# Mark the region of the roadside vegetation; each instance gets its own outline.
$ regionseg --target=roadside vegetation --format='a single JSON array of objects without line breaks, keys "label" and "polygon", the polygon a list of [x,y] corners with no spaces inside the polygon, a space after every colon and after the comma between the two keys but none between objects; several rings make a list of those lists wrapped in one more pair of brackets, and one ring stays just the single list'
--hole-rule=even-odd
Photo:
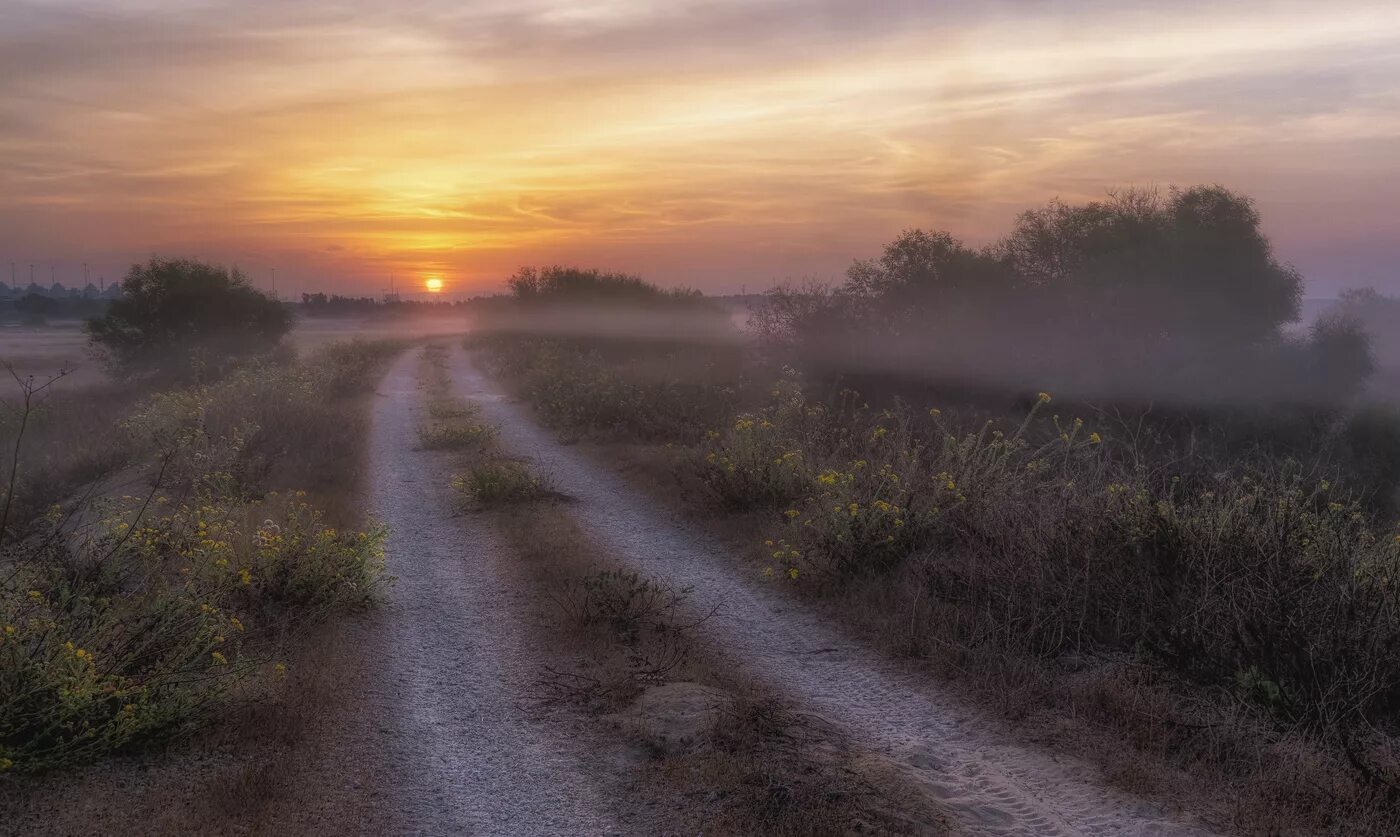
[{"label": "roadside vegetation", "polygon": [[[2,429],[8,464],[0,552],[0,769],[8,773],[37,773],[89,764],[107,754],[142,749],[200,729],[261,694],[283,675],[291,637],[333,615],[372,605],[385,582],[381,529],[364,519],[354,495],[364,422],[363,399],[398,344],[338,343],[298,361],[277,346],[286,325],[259,319],[268,309],[236,275],[195,263],[158,261],[132,271],[138,289],[110,308],[105,325],[93,325],[94,339],[131,378],[121,383],[68,391],[23,380]],[[209,330],[192,329],[174,345],[156,345],[167,317],[181,318],[191,310],[230,317]],[[244,307],[220,308],[230,295],[246,301]]]},{"label": "roadside vegetation", "polygon": [[[1363,325],[1347,316],[1323,320],[1304,338],[1282,330],[1297,312],[1300,277],[1274,259],[1249,201],[1214,187],[1161,195],[1133,193],[1079,208],[1057,204],[1025,215],[1005,240],[976,251],[941,233],[906,232],[877,261],[857,263],[841,288],[780,288],[754,316],[750,338],[658,341],[644,325],[642,335],[547,335],[509,325],[478,341],[496,372],[563,434],[590,436],[634,477],[672,488],[664,495],[750,555],[754,574],[811,600],[894,654],[910,656],[1063,747],[1097,760],[1124,786],[1166,795],[1209,796],[1222,818],[1237,828],[1391,831],[1400,821],[1392,793],[1400,782],[1400,673],[1396,446],[1400,430],[1393,408],[1364,401],[1375,357]],[[522,314],[539,299],[516,293]]]}]

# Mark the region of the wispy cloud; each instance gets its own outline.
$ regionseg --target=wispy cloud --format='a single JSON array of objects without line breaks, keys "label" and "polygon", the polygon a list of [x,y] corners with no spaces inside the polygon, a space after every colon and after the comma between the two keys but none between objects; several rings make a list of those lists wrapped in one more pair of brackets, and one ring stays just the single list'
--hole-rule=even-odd
[{"label": "wispy cloud", "polygon": [[444,271],[464,281],[491,282],[518,264],[546,259],[586,260],[719,288],[801,274],[832,275],[906,225],[943,226],[976,241],[995,235],[1020,210],[1054,195],[1082,198],[1125,183],[1219,181],[1256,195],[1282,250],[1321,282],[1383,281],[1400,245],[1353,235],[1400,209],[1400,164],[1400,10],[1381,2],[1112,3],[1108,2],[889,3],[594,0],[570,3],[422,0],[415,2],[63,2],[7,2],[0,16],[0,258],[118,264],[158,249],[279,265],[279,276],[311,286],[377,287],[381,272]]}]

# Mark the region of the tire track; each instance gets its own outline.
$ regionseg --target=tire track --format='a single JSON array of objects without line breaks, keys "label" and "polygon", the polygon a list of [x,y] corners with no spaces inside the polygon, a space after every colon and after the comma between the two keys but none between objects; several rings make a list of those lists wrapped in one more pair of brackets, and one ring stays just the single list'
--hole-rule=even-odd
[{"label": "tire track", "polygon": [[1171,815],[1148,802],[1102,785],[1093,766],[1026,748],[1008,740],[996,724],[924,678],[907,675],[834,630],[798,602],[741,576],[721,548],[659,509],[626,482],[554,440],[475,366],[465,350],[455,347],[448,364],[459,395],[479,403],[486,417],[499,425],[501,443],[510,453],[531,458],[562,492],[574,498],[576,519],[602,546],[639,571],[688,588],[698,609],[721,608],[703,629],[760,677],[812,710],[846,727],[857,741],[901,764],[967,833],[1004,835],[1085,834],[1181,835],[1211,833],[1190,818]]},{"label": "tire track", "polygon": [[386,550],[389,570],[398,579],[388,593],[375,662],[380,668],[358,714],[385,739],[380,759],[388,772],[385,803],[397,808],[395,819],[410,833],[572,835],[615,833],[593,782],[581,766],[585,757],[525,713],[529,688],[539,675],[520,615],[522,592],[510,589],[491,563],[509,552],[483,519],[454,519],[448,457],[415,449],[423,408],[417,384],[418,352],[407,352],[393,365],[380,387],[370,440],[371,501],[376,517],[391,528]]}]

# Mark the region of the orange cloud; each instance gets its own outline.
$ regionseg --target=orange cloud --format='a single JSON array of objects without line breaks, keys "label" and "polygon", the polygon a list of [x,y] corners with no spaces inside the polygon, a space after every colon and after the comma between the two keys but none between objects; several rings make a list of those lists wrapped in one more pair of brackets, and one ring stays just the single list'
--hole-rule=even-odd
[{"label": "orange cloud", "polygon": [[[1073,14],[1060,5],[756,2],[423,3],[410,16],[376,4],[124,3],[15,4],[0,13],[0,194],[0,258],[120,264],[154,251],[205,256],[278,272],[284,287],[377,290],[388,273],[448,275],[453,288],[492,287],[516,265],[553,259],[643,271],[660,280],[726,289],[797,275],[832,276],[907,225],[942,226],[975,241],[994,236],[1021,209],[1053,196],[1084,197],[1122,183],[1219,181],[1255,194],[1285,255],[1334,254],[1350,223],[1399,208],[1395,174],[1400,173],[1399,12],[1382,2],[1201,4],[1085,3]],[[1362,275],[1399,255],[1373,243],[1349,272]],[[1305,198],[1333,206],[1327,223],[1312,226]]]}]

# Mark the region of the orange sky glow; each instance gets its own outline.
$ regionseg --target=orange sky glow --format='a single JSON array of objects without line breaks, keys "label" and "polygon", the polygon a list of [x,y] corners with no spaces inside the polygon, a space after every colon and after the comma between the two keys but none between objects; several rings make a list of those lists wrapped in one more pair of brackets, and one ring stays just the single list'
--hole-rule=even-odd
[{"label": "orange sky glow", "polygon": [[1400,6],[1392,2],[1040,2],[884,3],[777,0],[366,2],[11,0],[0,11],[0,273],[80,283],[83,263],[110,281],[151,253],[236,263],[264,286],[275,268],[278,292],[379,293],[390,282],[421,289],[435,275],[454,293],[493,291],[520,265],[561,262],[636,272],[661,283],[728,293],[795,277],[830,279],[908,226],[943,228],[977,244],[1001,234],[1019,211],[1053,197],[1086,200],[1123,185],[1220,183],[1255,196],[1281,256],[1302,268],[1315,294],[1366,283],[1400,293],[1400,48]]}]

